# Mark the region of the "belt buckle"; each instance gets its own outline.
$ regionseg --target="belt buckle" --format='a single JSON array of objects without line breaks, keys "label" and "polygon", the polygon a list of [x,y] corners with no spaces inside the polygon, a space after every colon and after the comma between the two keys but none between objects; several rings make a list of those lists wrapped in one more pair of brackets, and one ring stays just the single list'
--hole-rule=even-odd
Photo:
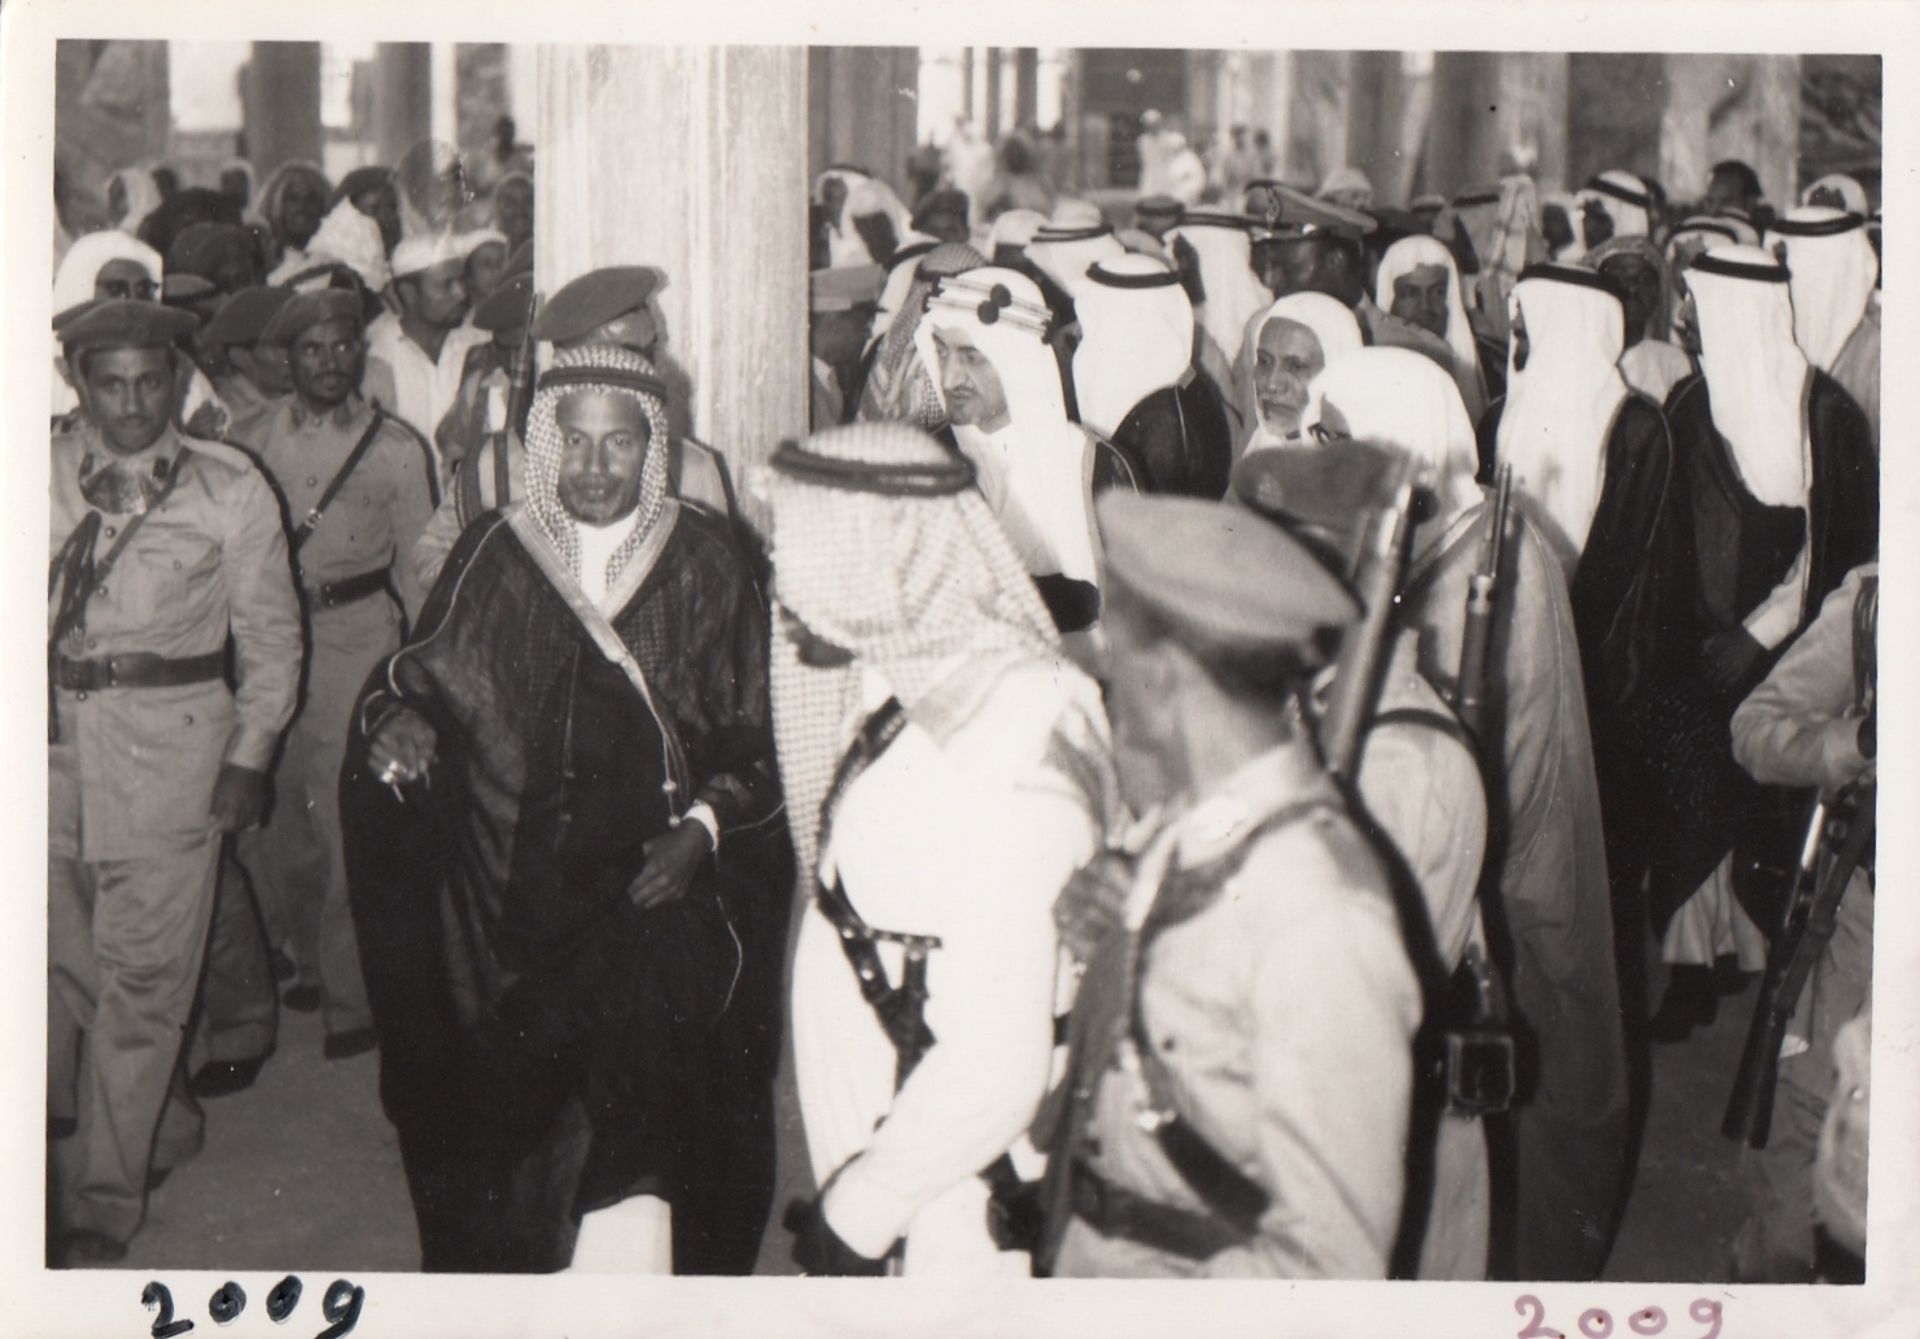
[{"label": "belt buckle", "polygon": [[110,655],[102,658],[99,662],[100,668],[100,687],[110,688],[119,686],[116,665],[117,657]]}]

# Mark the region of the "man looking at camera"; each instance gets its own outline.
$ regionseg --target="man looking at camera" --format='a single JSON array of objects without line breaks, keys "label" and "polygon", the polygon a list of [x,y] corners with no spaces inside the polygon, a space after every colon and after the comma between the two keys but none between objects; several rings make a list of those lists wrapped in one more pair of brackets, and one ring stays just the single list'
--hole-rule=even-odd
[{"label": "man looking at camera", "polygon": [[433,512],[431,466],[422,443],[358,394],[365,358],[359,295],[347,290],[324,289],[295,296],[283,304],[259,339],[263,347],[285,350],[294,393],[268,403],[233,429],[234,438],[252,448],[287,505],[296,580],[302,586],[311,654],[301,704],[277,767],[274,810],[256,849],[243,852],[289,935],[297,982],[286,998],[290,1008],[323,1011],[326,1057],[344,1059],[371,1049],[374,1039],[348,904],[337,795],[352,702],[374,667],[400,644],[403,613],[417,614],[422,595],[413,578],[411,550]]},{"label": "man looking at camera", "polygon": [[666,392],[650,364],[628,349],[599,345],[560,351],[538,382],[527,424],[526,496],[470,525],[452,551],[411,637],[375,677],[360,703],[342,791],[353,907],[381,1049],[383,1104],[398,1130],[428,1271],[743,1271],[760,1232],[738,1203],[772,1191],[753,1182],[752,1109],[768,1100],[714,1028],[750,992],[772,900],[755,856],[779,806],[767,693],[767,615],[723,523],[670,496]]},{"label": "man looking at camera", "polygon": [[[179,346],[196,324],[190,315],[138,300],[105,300],[61,332],[85,415],[81,427],[52,441],[49,673],[49,1074],[78,1072],[77,1129],[49,1151],[54,1183],[53,1264],[112,1265],[141,1223],[149,1180],[198,1150],[198,1111],[167,1104],[201,967],[223,836],[257,824],[266,801],[269,758],[293,707],[302,647],[278,506],[258,470],[236,449],[181,434],[170,424],[191,366]],[[238,689],[223,682],[223,648],[231,633]]]}]

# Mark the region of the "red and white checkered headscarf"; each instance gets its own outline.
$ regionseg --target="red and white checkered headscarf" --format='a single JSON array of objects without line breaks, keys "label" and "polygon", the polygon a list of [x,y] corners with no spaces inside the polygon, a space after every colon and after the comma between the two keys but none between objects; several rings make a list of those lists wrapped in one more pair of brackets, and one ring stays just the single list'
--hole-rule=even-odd
[{"label": "red and white checkered headscarf", "polygon": [[661,515],[667,498],[671,439],[663,384],[647,359],[627,348],[595,344],[556,351],[554,366],[540,377],[527,422],[525,488],[526,506],[575,579],[581,577],[578,523],[559,500],[558,483],[564,441],[555,413],[562,398],[583,390],[630,396],[642,406],[651,430],[632,529],[610,557],[605,577],[610,588]]}]

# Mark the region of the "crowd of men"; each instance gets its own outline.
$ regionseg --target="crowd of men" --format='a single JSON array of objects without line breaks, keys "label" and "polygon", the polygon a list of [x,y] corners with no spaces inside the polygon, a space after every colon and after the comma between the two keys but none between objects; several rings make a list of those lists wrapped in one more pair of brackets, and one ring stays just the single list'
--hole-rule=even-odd
[{"label": "crowd of men", "polygon": [[[1350,168],[1310,190],[1256,178],[1235,198],[1025,207],[934,181],[911,209],[880,176],[837,165],[812,196],[812,432],[713,450],[681,430],[652,269],[603,268],[534,294],[531,182],[507,132],[488,175],[437,144],[331,183],[310,163],[169,192],[144,168],[114,178],[100,229],[57,240],[50,627],[50,1255],[60,1265],[123,1259],[154,1184],[200,1149],[200,1105],[256,1082],[283,1008],[321,1012],[329,1060],[377,1050],[428,1270],[748,1272],[771,1229],[812,1274],[1596,1279],[1620,1222],[1648,1043],[1681,1039],[1763,964],[1812,789],[1837,804],[1874,776],[1879,220],[1856,181],[1826,177],[1776,213],[1745,164],[1722,163],[1692,209],[1623,170],[1555,199],[1522,174],[1393,210]],[[1783,1050],[1774,1138],[1746,1164],[1750,1209],[1729,1268],[1751,1281],[1839,1276],[1864,1250],[1863,1056],[1873,895],[1863,864]],[[775,1207],[777,1108],[797,1104],[813,1194]],[[1649,1019],[1642,943],[1658,940],[1670,985]]]}]

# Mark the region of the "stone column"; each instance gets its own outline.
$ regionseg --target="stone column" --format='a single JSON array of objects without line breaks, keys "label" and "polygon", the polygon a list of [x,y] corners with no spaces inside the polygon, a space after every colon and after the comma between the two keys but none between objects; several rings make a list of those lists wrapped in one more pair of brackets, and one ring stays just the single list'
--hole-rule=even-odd
[{"label": "stone column", "polygon": [[1015,55],[1015,74],[1014,125],[1023,127],[1037,124],[1038,50],[1033,48],[1020,48]]},{"label": "stone column", "polygon": [[371,91],[372,130],[377,152],[375,161],[389,166],[396,165],[409,148],[431,135],[432,56],[428,43],[380,43],[372,66]]},{"label": "stone column", "polygon": [[[541,48],[537,133],[541,166],[536,176],[536,288],[545,295],[591,268],[617,264],[652,264],[669,277],[656,302],[665,326],[669,379],[681,386],[692,433],[724,452],[738,482],[745,467],[763,460],[781,438],[808,431],[807,155],[794,144],[798,128],[807,124],[807,52],[797,47],[550,46]],[[760,521],[755,504],[742,495],[750,519]]]},{"label": "stone column", "polygon": [[809,141],[807,160],[810,180],[836,161],[865,166],[895,187],[905,200],[911,195],[905,166],[915,147],[919,51],[910,47],[821,47],[806,48]]},{"label": "stone column", "polygon": [[246,133],[251,160],[261,183],[282,163],[294,160],[323,161],[323,133],[320,118],[320,45],[312,42],[254,42],[243,86]]},{"label": "stone column", "polygon": [[1670,96],[1661,119],[1661,175],[1674,200],[1697,200],[1704,192],[1712,163],[1736,157],[1750,163],[1759,174],[1766,199],[1780,209],[1795,198],[1800,117],[1799,58],[1791,55],[1750,56],[1670,56],[1665,64]]}]

